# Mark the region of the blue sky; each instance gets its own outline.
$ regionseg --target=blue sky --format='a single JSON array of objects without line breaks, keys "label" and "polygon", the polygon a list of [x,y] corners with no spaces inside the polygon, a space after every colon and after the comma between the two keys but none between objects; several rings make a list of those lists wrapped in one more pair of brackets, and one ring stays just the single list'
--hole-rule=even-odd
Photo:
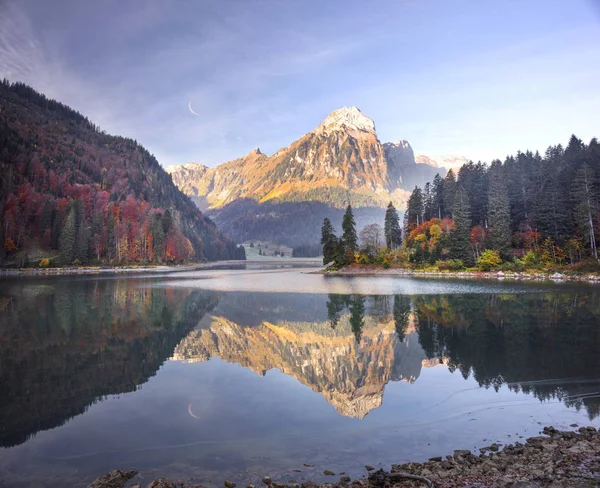
[{"label": "blue sky", "polygon": [[[375,122],[381,142],[408,139],[417,154],[456,154],[486,161],[523,149],[544,150],[549,144],[566,143],[572,132],[587,141],[600,133],[600,0],[451,0],[248,0],[156,1],[0,0],[0,76],[23,81],[84,113],[106,131],[135,138],[157,156],[164,166],[196,160],[210,166],[241,156],[257,146],[271,154],[314,128],[330,111],[345,105],[356,105]],[[199,117],[188,112],[189,100]]]}]

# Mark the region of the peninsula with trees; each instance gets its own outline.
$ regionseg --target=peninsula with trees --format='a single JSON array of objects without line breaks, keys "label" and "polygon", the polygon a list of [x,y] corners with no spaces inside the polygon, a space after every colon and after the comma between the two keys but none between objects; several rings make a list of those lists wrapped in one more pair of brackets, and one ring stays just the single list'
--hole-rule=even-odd
[{"label": "peninsula with trees", "polygon": [[342,236],[338,238],[330,222],[325,218],[322,229],[323,261],[329,271],[356,272],[375,271],[379,268],[401,270],[405,272],[479,272],[576,275],[598,274],[600,270],[597,241],[600,230],[600,145],[594,137],[588,144],[572,135],[566,147],[559,145],[549,147],[543,156],[536,152],[520,152],[501,161],[496,159],[489,165],[470,162],[462,166],[456,175],[451,169],[444,178],[437,175],[422,188],[415,187],[408,200],[401,231],[398,213],[391,202],[387,208],[384,227],[371,223],[357,233],[351,206],[347,207],[342,226]]}]

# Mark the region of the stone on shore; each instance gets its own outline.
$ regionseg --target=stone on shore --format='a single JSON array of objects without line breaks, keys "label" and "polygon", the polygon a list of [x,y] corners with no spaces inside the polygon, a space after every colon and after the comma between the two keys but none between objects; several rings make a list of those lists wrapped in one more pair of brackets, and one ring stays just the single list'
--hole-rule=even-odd
[{"label": "stone on shore", "polygon": [[88,488],[121,488],[131,479],[138,474],[138,471],[133,470],[124,472],[117,469],[104,474],[88,485]]},{"label": "stone on shore", "polygon": [[148,485],[147,486],[146,488],[177,488],[177,485],[172,481],[168,479],[164,478],[158,478]]}]

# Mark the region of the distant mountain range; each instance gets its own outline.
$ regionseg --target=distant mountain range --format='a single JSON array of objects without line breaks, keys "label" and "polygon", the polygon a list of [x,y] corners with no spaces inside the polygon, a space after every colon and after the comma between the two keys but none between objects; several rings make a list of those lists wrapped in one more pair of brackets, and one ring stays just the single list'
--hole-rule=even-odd
[{"label": "distant mountain range", "polygon": [[[291,245],[315,241],[322,219],[322,214],[330,214],[335,223],[341,221],[340,210],[351,204],[356,208],[383,209],[391,200],[402,210],[410,194],[416,185],[422,186],[439,172],[444,177],[446,169],[439,165],[441,161],[421,156],[423,163],[416,160],[410,144],[405,140],[382,144],[378,139],[374,122],[355,107],[344,107],[334,111],[315,129],[271,156],[264,154],[257,148],[242,157],[211,168],[198,163],[190,163],[168,168],[174,183],[195,201],[202,210],[208,209],[209,213],[224,230],[236,240],[263,239],[266,232],[261,222],[267,220],[272,224],[285,218],[299,220],[305,231],[302,235],[283,233],[271,237]],[[290,203],[302,204],[298,216],[290,215]],[[319,222],[311,216],[319,213]],[[358,217],[364,211],[358,210]]]},{"label": "distant mountain range", "polygon": [[466,157],[457,155],[445,155],[435,156],[417,155],[415,158],[416,163],[430,166],[436,168],[443,168],[446,170],[452,169],[455,173],[464,165],[469,163],[469,161]]}]

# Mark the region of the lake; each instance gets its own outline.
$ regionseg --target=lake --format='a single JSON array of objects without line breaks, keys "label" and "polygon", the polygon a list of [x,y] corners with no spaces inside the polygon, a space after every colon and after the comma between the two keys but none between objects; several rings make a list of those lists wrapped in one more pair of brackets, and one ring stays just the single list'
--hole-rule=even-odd
[{"label": "lake", "polygon": [[244,486],[269,474],[274,480],[332,480],[322,474],[325,469],[354,476],[364,474],[364,465],[382,466],[448,454],[455,449],[475,449],[495,442],[506,443],[537,435],[545,424],[569,430],[571,424],[600,426],[600,287],[577,283],[529,283],[407,277],[330,277],[308,273],[315,268],[273,267],[249,264],[231,269],[212,269],[156,275],[3,279],[0,283],[0,486],[84,486],[101,474],[115,468],[140,470],[142,484],[159,476],[221,486],[226,477]]}]

